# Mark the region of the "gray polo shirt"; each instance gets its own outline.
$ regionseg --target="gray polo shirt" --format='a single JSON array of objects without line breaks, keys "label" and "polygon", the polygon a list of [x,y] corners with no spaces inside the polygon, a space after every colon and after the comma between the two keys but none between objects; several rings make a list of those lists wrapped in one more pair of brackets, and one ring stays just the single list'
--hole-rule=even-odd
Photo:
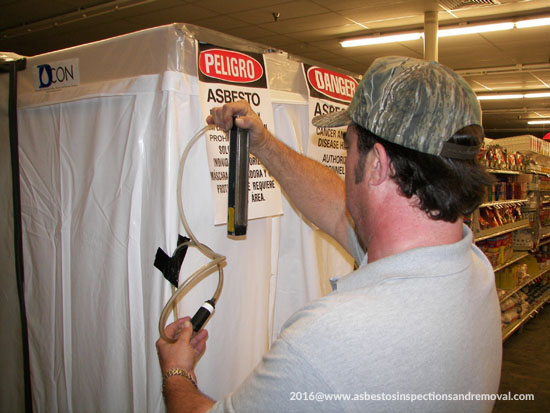
[{"label": "gray polo shirt", "polygon": [[495,401],[476,399],[489,398],[499,390],[502,343],[500,325],[500,310],[496,293],[492,267],[484,255],[472,242],[472,232],[464,225],[462,240],[455,244],[415,249],[363,265],[357,270],[337,281],[337,290],[297,311],[284,325],[280,335],[262,361],[240,387],[217,403],[211,411],[260,412],[305,411],[401,411],[438,412],[450,411],[490,412]]}]

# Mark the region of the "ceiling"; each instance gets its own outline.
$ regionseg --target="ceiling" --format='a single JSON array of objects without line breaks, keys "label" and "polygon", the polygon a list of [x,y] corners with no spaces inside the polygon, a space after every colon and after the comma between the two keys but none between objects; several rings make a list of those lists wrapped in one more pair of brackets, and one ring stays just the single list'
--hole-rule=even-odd
[{"label": "ceiling", "polygon": [[[386,55],[401,55],[423,58],[423,40],[343,49],[339,42],[344,39],[364,35],[423,29],[425,12],[436,12],[440,27],[504,20],[513,21],[527,18],[550,17],[550,0],[282,0],[47,0],[0,0],[0,50],[30,56],[111,37],[151,27],[177,22],[195,24],[276,48],[307,59],[361,75],[375,58]],[[477,93],[532,92],[550,91],[550,26],[444,38],[439,39],[439,61],[461,73]],[[526,121],[550,118],[550,98],[482,101],[483,121],[487,136],[492,138],[530,134],[541,137],[550,131],[550,125],[530,126]]]}]

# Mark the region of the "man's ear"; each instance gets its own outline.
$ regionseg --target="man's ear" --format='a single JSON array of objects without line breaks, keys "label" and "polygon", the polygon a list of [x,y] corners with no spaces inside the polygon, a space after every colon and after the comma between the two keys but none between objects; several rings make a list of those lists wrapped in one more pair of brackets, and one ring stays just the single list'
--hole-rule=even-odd
[{"label": "man's ear", "polygon": [[391,170],[391,162],[389,157],[384,147],[379,143],[375,143],[369,154],[372,157],[368,163],[368,164],[371,169],[369,184],[374,185],[379,185],[386,180],[390,178]]}]

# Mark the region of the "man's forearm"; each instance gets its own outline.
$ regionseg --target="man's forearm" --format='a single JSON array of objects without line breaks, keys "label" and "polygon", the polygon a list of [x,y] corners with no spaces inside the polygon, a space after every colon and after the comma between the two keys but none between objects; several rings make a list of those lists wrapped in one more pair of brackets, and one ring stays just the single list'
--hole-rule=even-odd
[{"label": "man's forearm", "polygon": [[208,124],[215,124],[223,130],[229,130],[235,121],[238,127],[250,130],[250,151],[257,156],[279,183],[288,196],[295,207],[310,221],[331,236],[346,249],[348,249],[346,231],[346,217],[345,183],[333,171],[317,162],[298,154],[278,140],[265,128],[263,122],[246,101],[242,100],[236,102],[228,103],[221,107],[212,108],[206,120]]},{"label": "man's forearm", "polygon": [[184,413],[201,412],[206,412],[215,404],[213,400],[202,394],[189,380],[184,377],[178,376],[171,376],[165,380],[164,389],[165,401],[167,412],[172,413],[176,413],[180,412]]},{"label": "man's forearm", "polygon": [[296,152],[274,137],[271,136],[265,140],[263,145],[255,151],[256,155],[280,184],[294,205],[307,219],[334,238],[345,248],[347,248],[346,228],[345,183],[338,175],[323,165]]}]

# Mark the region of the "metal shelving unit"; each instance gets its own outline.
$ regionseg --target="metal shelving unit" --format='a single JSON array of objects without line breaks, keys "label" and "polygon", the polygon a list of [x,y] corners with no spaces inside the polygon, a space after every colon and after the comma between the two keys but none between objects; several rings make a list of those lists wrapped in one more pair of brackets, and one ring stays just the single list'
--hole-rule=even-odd
[{"label": "metal shelving unit", "polygon": [[[541,238],[539,218],[541,207],[540,202],[545,191],[542,191],[537,188],[529,187],[529,191],[536,192],[536,220],[535,227],[532,229],[529,219],[525,219],[493,228],[481,230],[476,221],[473,225],[475,242],[481,241],[524,229],[531,229],[534,237],[533,242],[535,249],[545,244],[550,243],[550,231]],[[550,299],[550,291],[547,291],[531,308],[528,313],[506,326],[502,331],[503,341],[507,339],[515,332],[523,326],[529,319],[533,318]],[[525,287],[550,272],[550,268],[546,268],[539,271],[525,280],[519,285],[506,293],[500,300],[501,303],[518,293]],[[479,208],[484,208],[487,207],[496,209],[512,205],[528,207],[530,202],[529,197],[528,199],[496,201],[481,204]],[[512,258],[505,263],[494,267],[495,273],[512,265],[531,255],[532,251],[514,251]],[[487,169],[487,172],[497,174],[518,175],[532,172]],[[473,217],[474,221],[478,219],[479,209],[478,209]]]},{"label": "metal shelving unit", "polygon": [[[538,250],[541,246],[550,243],[550,225],[542,226],[546,222],[541,222],[541,212],[550,211],[550,173],[550,159],[549,144],[533,137],[524,136],[507,138],[499,140],[499,145],[513,152],[517,151],[529,156],[532,161],[526,170],[518,171],[487,169],[488,173],[519,175],[527,174],[533,176],[528,179],[519,178],[519,181],[527,182],[529,195],[527,201],[522,207],[523,217],[530,216],[532,225],[510,229],[510,231],[518,231],[523,228],[529,228],[531,242],[528,250],[521,253],[516,250],[513,259],[501,266],[495,267],[495,272],[517,262]],[[550,301],[550,290],[546,289],[538,300],[530,303],[529,311],[521,317],[503,328],[503,342],[507,339],[530,319],[534,317],[546,303]],[[499,302],[505,301],[527,286],[537,281],[543,277],[546,283],[550,267],[541,269],[536,273],[508,292]],[[497,235],[498,231],[493,234],[480,232],[476,233],[476,241]],[[519,244],[518,249],[526,247]],[[528,232],[524,229],[523,233]]]}]

